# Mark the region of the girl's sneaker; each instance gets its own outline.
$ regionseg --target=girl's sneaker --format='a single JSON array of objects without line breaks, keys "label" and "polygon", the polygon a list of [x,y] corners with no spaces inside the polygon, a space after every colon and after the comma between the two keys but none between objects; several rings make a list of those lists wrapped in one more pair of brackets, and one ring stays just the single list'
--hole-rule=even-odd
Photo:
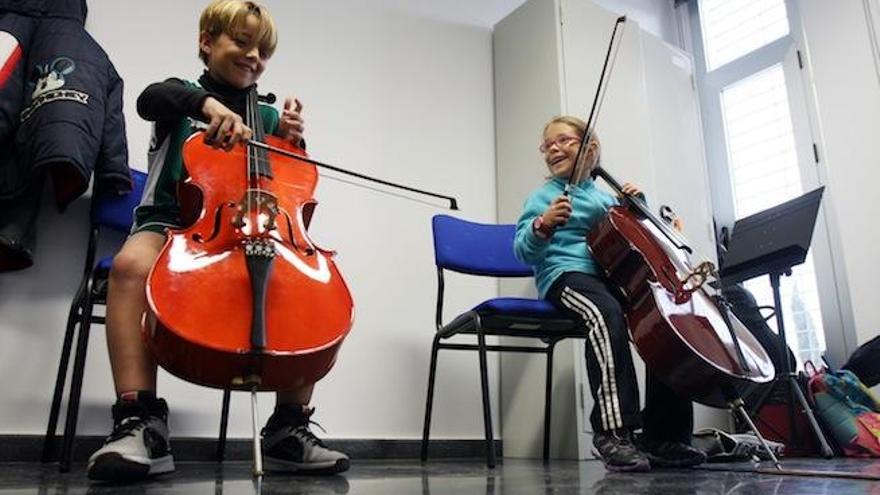
[{"label": "girl's sneaker", "polygon": [[639,471],[648,471],[651,466],[647,456],[634,445],[632,432],[628,429],[623,428],[619,429],[596,432],[593,437],[594,452],[603,462],[606,468],[611,471],[624,471],[628,472]]}]

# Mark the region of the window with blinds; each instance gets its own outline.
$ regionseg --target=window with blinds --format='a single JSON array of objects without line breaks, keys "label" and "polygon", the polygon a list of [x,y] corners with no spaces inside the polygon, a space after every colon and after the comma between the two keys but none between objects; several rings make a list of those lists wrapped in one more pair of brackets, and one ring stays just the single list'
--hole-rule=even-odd
[{"label": "window with blinds", "polygon": [[789,24],[784,0],[700,0],[699,4],[706,57],[707,71],[713,70],[752,51],[789,34]]},{"label": "window with blinds", "polygon": [[[736,217],[741,218],[766,209],[803,194],[803,190],[783,69],[781,65],[776,65],[738,81],[721,91],[721,104],[727,144]],[[794,268],[792,276],[783,278],[781,286],[784,323],[789,344],[800,361],[811,360],[818,363],[825,349],[824,332],[812,259],[808,257],[805,263]],[[773,296],[766,276],[745,283],[761,304],[772,304]],[[770,320],[770,326],[775,328],[775,320]]]}]

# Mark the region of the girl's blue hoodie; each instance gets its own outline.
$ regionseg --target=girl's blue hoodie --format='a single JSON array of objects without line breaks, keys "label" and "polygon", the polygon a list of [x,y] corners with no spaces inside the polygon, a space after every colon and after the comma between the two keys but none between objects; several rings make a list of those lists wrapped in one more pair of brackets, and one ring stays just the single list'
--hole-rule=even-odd
[{"label": "girl's blue hoodie", "polygon": [[564,226],[557,226],[550,239],[543,239],[535,234],[532,225],[536,217],[541,216],[553,199],[563,194],[566,181],[558,178],[552,178],[529,196],[524,205],[523,211],[518,221],[514,243],[516,257],[533,268],[539,294],[543,299],[556,279],[565,272],[578,272],[595,275],[601,275],[601,269],[594,259],[586,241],[586,235],[599,221],[610,207],[619,204],[613,195],[597,188],[593,179],[588,179],[572,187],[569,198],[572,202],[572,215]]}]

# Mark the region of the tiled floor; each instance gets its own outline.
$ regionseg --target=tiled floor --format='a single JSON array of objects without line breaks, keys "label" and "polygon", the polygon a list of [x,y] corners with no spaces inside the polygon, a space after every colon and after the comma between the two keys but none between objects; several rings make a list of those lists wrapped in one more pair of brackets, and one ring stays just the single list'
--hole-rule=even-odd
[{"label": "tiled floor", "polygon": [[[538,460],[505,459],[495,470],[488,470],[480,459],[468,460],[439,460],[423,465],[417,461],[355,461],[351,469],[342,476],[324,477],[293,476],[268,473],[258,485],[250,476],[250,463],[228,462],[221,466],[211,463],[178,463],[177,472],[148,482],[125,486],[90,484],[85,476],[83,466],[76,466],[70,474],[59,474],[55,465],[25,464],[0,464],[0,494],[75,494],[79,493],[124,494],[344,494],[498,494],[679,494],[781,494],[813,495],[880,494],[880,481],[758,474],[746,472],[716,471],[719,465],[697,470],[662,470],[637,474],[608,473],[599,462],[553,461],[547,468]],[[784,465],[789,468],[845,471],[880,475],[880,460],[787,460]],[[748,463],[729,467],[748,470]]]}]

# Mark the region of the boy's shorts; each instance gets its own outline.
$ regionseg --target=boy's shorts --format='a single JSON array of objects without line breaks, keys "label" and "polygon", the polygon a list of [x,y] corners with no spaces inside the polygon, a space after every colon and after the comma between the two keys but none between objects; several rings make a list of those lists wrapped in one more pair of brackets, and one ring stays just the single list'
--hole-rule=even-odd
[{"label": "boy's shorts", "polygon": [[181,208],[178,196],[179,183],[183,174],[180,165],[172,163],[155,170],[151,170],[147,180],[147,184],[140,205],[135,208],[133,217],[132,234],[142,231],[150,231],[164,235],[168,229],[181,229],[184,223],[181,218]]},{"label": "boy's shorts", "polygon": [[163,214],[155,213],[145,219],[143,223],[136,222],[132,225],[131,234],[133,234],[144,231],[154,232],[163,235],[170,229],[181,229],[182,227],[177,219],[176,220],[172,214]]},{"label": "boy's shorts", "polygon": [[[143,231],[155,232],[164,235],[168,229],[181,229],[183,226],[183,222],[180,217],[180,207],[176,200],[176,194],[167,194],[154,196],[160,198],[165,198],[166,201],[156,202],[160,204],[142,204],[135,209],[133,223],[131,230],[131,234]],[[172,203],[171,198],[175,198]]]}]

